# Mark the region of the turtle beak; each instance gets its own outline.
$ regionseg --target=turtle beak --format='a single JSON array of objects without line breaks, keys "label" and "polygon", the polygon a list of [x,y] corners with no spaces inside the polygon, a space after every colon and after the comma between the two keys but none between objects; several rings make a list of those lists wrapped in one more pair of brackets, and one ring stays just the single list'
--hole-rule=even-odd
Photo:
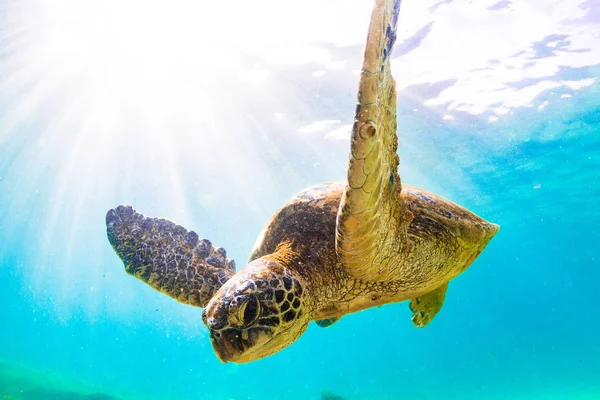
[{"label": "turtle beak", "polygon": [[211,330],[210,335],[211,343],[216,354],[220,361],[224,363],[231,362],[235,362],[243,353],[245,349],[241,339],[242,333],[236,329],[227,329],[215,331]]},{"label": "turtle beak", "polygon": [[267,333],[269,329],[259,328],[245,329],[228,328],[220,330],[210,330],[210,337],[213,348],[220,361],[224,363],[230,362],[241,363],[246,363],[265,356],[261,351],[262,347],[271,340],[271,336]]}]

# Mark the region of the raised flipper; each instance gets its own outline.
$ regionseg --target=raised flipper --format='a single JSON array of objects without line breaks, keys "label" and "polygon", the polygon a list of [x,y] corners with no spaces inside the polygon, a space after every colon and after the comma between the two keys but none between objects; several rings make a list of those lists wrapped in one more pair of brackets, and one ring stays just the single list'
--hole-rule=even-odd
[{"label": "raised flipper", "polygon": [[200,240],[197,234],[165,219],[145,217],[128,206],[120,206],[108,212],[106,216],[107,236],[114,250],[124,263],[126,272],[141,280],[160,292],[164,293],[182,303],[204,308],[214,294],[235,272],[235,264],[233,260],[228,260],[224,248],[214,248],[209,240]]},{"label": "raised flipper", "polygon": [[349,163],[347,182],[338,213],[336,236],[336,250],[346,269],[355,277],[362,280],[383,281],[397,277],[397,263],[394,256],[411,245],[407,235],[407,227],[413,218],[401,195],[401,182],[398,172],[399,158],[397,154],[396,115],[396,93],[395,82],[390,71],[390,56],[396,37],[396,30],[400,0],[377,0],[371,18],[360,81],[358,99],[351,140],[351,151]]},{"label": "raised flipper", "polygon": [[331,318],[320,320],[315,321],[318,326],[322,328],[326,328],[331,326],[337,322],[342,318],[340,317],[333,317]]},{"label": "raised flipper", "polygon": [[410,302],[410,308],[413,313],[412,320],[413,325],[421,328],[426,326],[442,308],[448,284],[447,283],[426,294],[413,299]]}]

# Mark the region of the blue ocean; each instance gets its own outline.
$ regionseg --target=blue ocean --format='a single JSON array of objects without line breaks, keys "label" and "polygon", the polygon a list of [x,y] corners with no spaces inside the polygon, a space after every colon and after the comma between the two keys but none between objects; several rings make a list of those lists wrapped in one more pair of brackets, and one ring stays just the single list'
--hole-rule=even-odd
[{"label": "blue ocean", "polygon": [[2,0],[0,4],[0,399],[20,400],[310,399],[315,400],[585,400],[600,399],[600,97],[600,2],[596,0],[404,0],[390,66],[397,83],[398,150],[402,182],[437,193],[500,225],[500,230],[473,265],[450,283],[442,311],[423,329],[414,328],[406,301],[350,314],[325,330],[313,323],[296,343],[269,357],[246,364],[221,363],[213,351],[200,309],[179,303],[127,274],[106,237],[105,212],[123,203],[147,215],[166,217],[225,248],[241,269],[264,225],[278,208],[307,186],[345,180],[360,69],[373,0],[267,0],[212,2],[181,0]]}]

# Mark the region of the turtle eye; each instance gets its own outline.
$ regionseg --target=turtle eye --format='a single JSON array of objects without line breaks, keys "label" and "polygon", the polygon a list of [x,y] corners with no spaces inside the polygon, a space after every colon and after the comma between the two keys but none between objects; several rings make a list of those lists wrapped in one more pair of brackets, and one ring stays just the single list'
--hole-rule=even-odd
[{"label": "turtle eye", "polygon": [[257,319],[259,312],[259,303],[255,297],[251,296],[248,300],[241,305],[238,311],[238,316],[239,320],[243,322],[245,325],[249,325]]}]

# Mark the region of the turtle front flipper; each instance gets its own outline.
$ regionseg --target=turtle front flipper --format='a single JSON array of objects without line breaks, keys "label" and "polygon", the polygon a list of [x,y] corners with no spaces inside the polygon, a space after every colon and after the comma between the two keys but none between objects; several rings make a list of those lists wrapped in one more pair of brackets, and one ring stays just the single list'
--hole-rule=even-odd
[{"label": "turtle front flipper", "polygon": [[401,182],[398,172],[399,158],[397,154],[396,115],[396,93],[395,82],[390,71],[390,58],[395,39],[400,0],[376,0],[370,23],[359,87],[358,100],[351,139],[351,151],[346,185],[338,213],[336,235],[336,250],[345,268],[357,279],[373,281],[384,281],[397,277],[397,263],[392,253],[397,253],[410,244],[407,235],[407,228],[413,217],[401,195]]},{"label": "turtle front flipper", "polygon": [[126,272],[141,280],[160,292],[164,293],[182,303],[204,308],[214,294],[235,272],[235,264],[233,260],[228,260],[224,248],[214,248],[209,240],[201,240],[196,233],[165,219],[145,217],[129,206],[120,206],[115,209],[109,210],[106,216],[107,234],[110,243],[120,259],[124,262]]},{"label": "turtle front flipper", "polygon": [[413,299],[410,302],[410,308],[413,313],[412,320],[413,325],[421,328],[426,326],[442,308],[448,286],[448,282],[435,290]]}]

